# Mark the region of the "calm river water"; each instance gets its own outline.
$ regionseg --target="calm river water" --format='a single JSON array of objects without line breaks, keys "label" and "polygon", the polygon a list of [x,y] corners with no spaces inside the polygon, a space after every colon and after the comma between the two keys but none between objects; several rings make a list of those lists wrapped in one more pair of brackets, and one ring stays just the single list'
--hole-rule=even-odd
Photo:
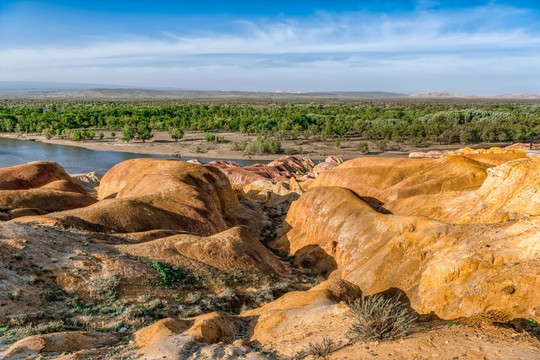
[{"label": "calm river water", "polygon": [[[54,161],[63,167],[68,174],[87,173],[93,171],[103,174],[107,172],[110,168],[119,163],[126,160],[136,158],[166,158],[179,159],[170,156],[154,155],[120,152],[91,150],[72,146],[50,144],[33,141],[28,141],[0,138],[0,167],[7,167],[26,163],[34,161]],[[234,160],[242,166],[252,165],[258,161]],[[213,159],[198,159],[202,162],[208,162]],[[193,158],[182,157],[181,160],[186,161]]]}]

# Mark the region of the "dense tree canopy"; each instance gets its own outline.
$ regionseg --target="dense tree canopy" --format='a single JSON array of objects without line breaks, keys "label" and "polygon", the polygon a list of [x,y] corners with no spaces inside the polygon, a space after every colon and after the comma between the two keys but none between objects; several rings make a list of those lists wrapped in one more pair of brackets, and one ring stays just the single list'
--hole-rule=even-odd
[{"label": "dense tree canopy", "polygon": [[107,129],[121,131],[131,127],[140,140],[150,139],[152,130],[168,131],[174,139],[181,138],[185,131],[238,131],[251,135],[255,134],[278,139],[303,137],[308,138],[321,138],[355,136],[371,140],[392,140],[398,142],[408,141],[418,145],[428,142],[449,143],[471,143],[487,141],[515,141],[540,136],[540,104],[477,104],[378,102],[354,104],[330,104],[304,103],[270,104],[265,106],[242,104],[178,104],[170,102],[72,101],[59,101],[47,104],[44,100],[3,100],[0,104],[0,132],[53,132],[57,135],[65,134],[67,130],[83,130]]}]

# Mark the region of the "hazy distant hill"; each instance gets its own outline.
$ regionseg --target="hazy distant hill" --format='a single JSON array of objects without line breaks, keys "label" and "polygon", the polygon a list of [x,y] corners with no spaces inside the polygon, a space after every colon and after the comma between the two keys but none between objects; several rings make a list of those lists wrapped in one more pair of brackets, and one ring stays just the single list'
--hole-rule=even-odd
[{"label": "hazy distant hill", "polygon": [[410,94],[391,92],[369,91],[353,92],[299,92],[277,91],[269,92],[247,91],[205,91],[159,88],[140,88],[112,85],[69,83],[10,81],[0,82],[0,98],[46,98],[69,99],[141,99],[218,100],[327,100],[331,101],[365,99],[433,99],[437,100],[480,99],[514,99],[535,100],[540,99],[540,95],[528,94],[480,95],[462,95],[441,91],[437,91],[414,94]]},{"label": "hazy distant hill", "polygon": [[64,95],[68,97],[81,98],[161,98],[200,99],[235,99],[248,98],[252,99],[295,98],[337,98],[349,99],[360,98],[387,98],[406,97],[406,94],[383,92],[268,92],[234,91],[196,91],[174,90],[127,89],[91,89],[80,92],[74,92]]},{"label": "hazy distant hill", "polygon": [[13,92],[30,92],[34,91],[45,92],[54,92],[77,91],[81,91],[93,88],[107,88],[111,89],[120,88],[126,88],[114,85],[98,84],[73,83],[67,82],[46,82],[24,81],[0,81],[0,91]]},{"label": "hazy distant hill", "polygon": [[457,94],[441,91],[432,91],[434,92],[429,92],[413,94],[408,96],[409,98],[432,99],[496,99],[522,99],[531,100],[540,99],[540,95],[536,94],[504,94],[470,95],[465,95]]},{"label": "hazy distant hill", "polygon": [[9,98],[27,98],[38,97],[72,99],[331,99],[400,98],[407,97],[408,94],[387,92],[291,92],[281,91],[267,92],[245,91],[203,91],[172,89],[132,88],[106,85],[102,86],[94,84],[23,82],[0,82],[0,97]]},{"label": "hazy distant hill", "polygon": [[467,96],[441,91],[434,91],[432,92],[419,93],[415,94],[409,95],[409,97],[414,98],[464,98]]}]

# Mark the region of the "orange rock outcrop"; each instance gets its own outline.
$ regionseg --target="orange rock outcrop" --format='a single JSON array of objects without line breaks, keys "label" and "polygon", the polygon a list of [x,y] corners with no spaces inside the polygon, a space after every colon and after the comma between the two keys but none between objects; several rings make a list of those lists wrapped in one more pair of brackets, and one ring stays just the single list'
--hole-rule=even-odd
[{"label": "orange rock outcrop", "polygon": [[135,159],[120,163],[107,172],[101,180],[97,193],[99,202],[89,207],[56,213],[40,218],[24,218],[19,221],[31,223],[54,224],[101,231],[130,232],[138,232],[159,229],[181,230],[202,235],[212,235],[238,223],[238,218],[244,216],[252,217],[252,214],[241,206],[226,176],[214,167],[188,163],[175,160],[159,159]]},{"label": "orange rock outcrop", "polygon": [[[535,159],[518,159],[488,170],[488,165],[463,157],[453,155],[442,159],[358,159],[346,162],[335,169],[323,173],[300,199],[293,203],[286,219],[286,234],[272,245],[280,250],[301,256],[309,249],[317,246],[336,261],[337,269],[333,274],[357,285],[367,293],[377,293],[392,288],[398,288],[406,292],[414,309],[420,313],[434,313],[443,318],[467,317],[483,314],[496,314],[510,318],[539,316],[536,304],[540,302],[540,295],[535,289],[540,288],[540,233],[538,172],[540,161]],[[376,209],[365,201],[366,197],[374,197],[383,203],[393,200]],[[461,211],[454,216],[458,221],[452,221],[452,208]],[[479,210],[485,211],[486,215],[478,215]],[[448,211],[443,210],[447,205],[451,205]]]}]

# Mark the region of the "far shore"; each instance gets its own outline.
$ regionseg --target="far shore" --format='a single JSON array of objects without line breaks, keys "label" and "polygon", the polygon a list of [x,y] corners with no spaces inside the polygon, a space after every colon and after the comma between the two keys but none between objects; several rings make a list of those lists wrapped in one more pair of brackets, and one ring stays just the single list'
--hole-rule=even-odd
[{"label": "far shore", "polygon": [[[154,137],[144,142],[137,140],[125,142],[120,139],[121,131],[112,136],[112,131],[107,130],[104,137],[100,140],[96,134],[96,138],[92,140],[76,141],[64,139],[56,136],[49,140],[39,133],[20,134],[16,133],[0,133],[0,137],[13,139],[79,147],[92,150],[111,151],[156,155],[172,156],[179,158],[219,159],[250,160],[268,162],[291,153],[296,156],[308,157],[314,160],[323,160],[329,156],[337,156],[344,159],[350,159],[365,156],[390,157],[408,157],[411,152],[439,150],[454,150],[469,146],[474,148],[499,146],[504,147],[511,143],[491,143],[468,145],[457,144],[445,145],[436,144],[421,148],[405,144],[388,143],[388,150],[384,152],[377,148],[377,143],[372,141],[366,141],[359,138],[347,137],[341,139],[339,147],[335,147],[335,139],[321,141],[310,139],[280,140],[282,151],[278,154],[252,155],[244,155],[240,150],[233,150],[233,142],[240,144],[247,139],[255,139],[257,136],[249,136],[236,132],[214,132],[215,136],[223,137],[225,141],[218,143],[205,141],[205,132],[188,132],[177,142],[171,139],[167,132],[154,132]],[[367,155],[357,150],[358,144],[363,142],[368,143],[370,151]],[[295,149],[294,153],[286,150]],[[199,152],[195,151],[198,146]]]}]

